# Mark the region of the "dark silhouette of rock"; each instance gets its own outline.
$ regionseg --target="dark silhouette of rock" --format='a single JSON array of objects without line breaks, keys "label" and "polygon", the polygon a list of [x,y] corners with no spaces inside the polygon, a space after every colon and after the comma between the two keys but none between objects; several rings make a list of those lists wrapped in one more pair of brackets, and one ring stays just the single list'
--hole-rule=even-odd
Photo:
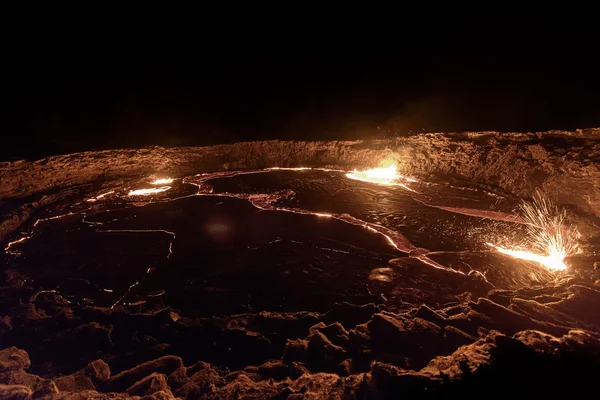
[{"label": "dark silhouette of rock", "polygon": [[286,343],[284,352],[283,357],[283,362],[288,364],[294,361],[305,361],[306,357],[306,353],[308,348],[308,341],[300,339],[295,340],[290,340]]},{"label": "dark silhouette of rock", "polygon": [[202,388],[205,388],[211,385],[220,386],[225,382],[222,376],[213,368],[210,365],[206,364],[203,368],[197,370],[190,376],[190,380],[198,385]]},{"label": "dark silhouette of rock", "polygon": [[374,313],[381,310],[381,307],[379,307],[374,304],[356,305],[345,302],[340,303],[335,303],[332,309],[323,315],[323,321],[328,324],[338,322],[343,325],[347,329],[353,329],[356,325],[361,324],[369,320]]},{"label": "dark silhouette of rock", "polygon": [[55,397],[59,392],[57,386],[51,380],[47,380],[42,383],[39,386],[31,395],[31,399],[46,399]]},{"label": "dark silhouette of rock", "polygon": [[325,335],[333,344],[337,345],[342,347],[347,346],[349,340],[348,333],[344,327],[338,322],[329,325],[325,325],[322,321],[320,323],[311,327],[309,331],[309,335],[311,335],[318,331]]},{"label": "dark silhouette of rock", "polygon": [[278,380],[282,380],[290,375],[290,367],[279,360],[273,360],[265,363],[259,366],[257,372],[263,377],[268,378],[272,378]]},{"label": "dark silhouette of rock", "polygon": [[308,340],[307,359],[313,366],[319,370],[324,369],[329,369],[337,365],[345,359],[346,352],[343,348],[332,343],[324,334],[317,330],[315,330]]},{"label": "dark silhouette of rock", "polygon": [[421,305],[416,311],[413,315],[416,317],[420,318],[435,324],[439,326],[443,326],[447,324],[446,317],[435,311],[425,305]]},{"label": "dark silhouette of rock", "polygon": [[77,392],[89,390],[94,390],[109,379],[110,373],[110,368],[103,360],[96,360],[83,369],[73,374],[55,379],[54,382],[60,391]]}]

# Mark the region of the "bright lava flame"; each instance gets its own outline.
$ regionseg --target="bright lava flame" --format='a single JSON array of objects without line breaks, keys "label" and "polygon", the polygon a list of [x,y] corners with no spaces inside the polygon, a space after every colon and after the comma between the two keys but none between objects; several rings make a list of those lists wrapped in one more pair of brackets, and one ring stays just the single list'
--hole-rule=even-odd
[{"label": "bright lava flame", "polygon": [[162,186],[164,187],[133,190],[128,193],[128,196],[145,196],[167,191],[172,188],[169,186]]},{"label": "bright lava flame", "polygon": [[414,179],[408,178],[398,173],[396,165],[392,165],[384,168],[377,168],[361,171],[355,170],[346,174],[348,178],[366,182],[368,182],[386,185],[396,185],[398,180],[402,179],[408,181],[414,181]]},{"label": "bright lava flame", "polygon": [[163,185],[172,183],[175,180],[172,178],[160,178],[155,180],[150,184],[157,185]]},{"label": "bright lava flame", "polygon": [[504,254],[517,258],[529,261],[537,262],[543,265],[552,270],[563,270],[567,269],[567,265],[564,263],[564,259],[566,256],[566,254],[554,254],[545,256],[543,255],[536,254],[532,252],[523,250],[513,250],[507,249],[488,243],[486,243],[490,246],[494,248],[498,251]]},{"label": "bright lava flame", "polygon": [[521,259],[538,262],[553,270],[564,270],[568,267],[563,260],[568,256],[578,252],[580,235],[575,225],[570,224],[567,212],[550,199],[538,192],[533,197],[533,201],[524,203],[520,207],[520,215],[527,225],[528,243],[527,247],[531,248],[535,251],[527,251],[520,248],[514,249],[507,249],[487,243],[502,253]]}]

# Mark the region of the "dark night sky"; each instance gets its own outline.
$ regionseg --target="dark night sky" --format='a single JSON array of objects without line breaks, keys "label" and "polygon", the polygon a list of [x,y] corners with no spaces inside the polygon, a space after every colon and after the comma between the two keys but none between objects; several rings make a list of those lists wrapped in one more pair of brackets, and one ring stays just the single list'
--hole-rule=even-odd
[{"label": "dark night sky", "polygon": [[425,131],[497,130],[508,131],[567,129],[600,126],[600,85],[596,27],[592,11],[536,10],[528,15],[510,10],[464,7],[429,12],[393,14],[388,22],[374,18],[312,22],[304,19],[294,24],[282,17],[273,25],[265,25],[253,19],[220,21],[207,16],[193,24],[161,21],[116,30],[110,25],[85,30],[86,21],[80,21],[78,27],[66,27],[59,24],[34,28],[26,35],[5,35],[2,66],[0,125],[3,141],[0,159],[29,158],[83,150],[150,145],[201,145],[242,140],[278,139],[331,139],[404,134]]}]

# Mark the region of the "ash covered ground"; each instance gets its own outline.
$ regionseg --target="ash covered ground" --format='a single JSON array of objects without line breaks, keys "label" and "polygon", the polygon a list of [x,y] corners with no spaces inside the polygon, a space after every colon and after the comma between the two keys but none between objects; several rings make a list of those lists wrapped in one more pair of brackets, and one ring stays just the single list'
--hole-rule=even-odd
[{"label": "ash covered ground", "polygon": [[[4,185],[3,257],[0,296],[0,392],[7,398],[299,398],[359,398],[548,397],[588,392],[600,370],[600,280],[595,185],[577,191],[598,175],[596,133],[554,133],[564,141],[586,142],[592,152],[576,151],[534,134],[505,138],[497,134],[421,137],[411,144],[426,143],[409,163],[404,143],[288,144],[293,161],[311,169],[284,168],[228,158],[244,149],[214,147],[215,159],[206,160],[209,149],[197,150],[194,166],[173,165],[142,150],[137,154],[81,154],[27,163],[4,163],[1,174]],[[540,264],[502,255],[487,244],[508,245],[526,237],[526,226],[514,210],[536,186],[551,191],[562,182],[573,182],[554,193],[566,206],[583,233],[580,253],[567,259],[567,271],[551,271]],[[374,163],[390,157],[415,175],[388,186],[348,179],[345,172],[367,158]],[[277,164],[269,150],[278,143],[242,144]],[[428,169],[410,168],[426,153]],[[60,170],[50,181],[45,171]],[[153,184],[156,177],[174,178]],[[472,157],[463,157],[465,145]]]}]

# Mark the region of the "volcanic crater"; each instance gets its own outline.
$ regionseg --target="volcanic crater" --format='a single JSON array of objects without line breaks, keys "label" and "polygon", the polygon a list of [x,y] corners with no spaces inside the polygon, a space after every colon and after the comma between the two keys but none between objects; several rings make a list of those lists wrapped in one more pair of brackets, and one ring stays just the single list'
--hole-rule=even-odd
[{"label": "volcanic crater", "polygon": [[[600,237],[598,228],[600,212],[600,129],[571,132],[430,134],[391,139],[348,142],[256,142],[197,148],[151,148],[83,153],[0,164],[0,238],[4,250],[0,283],[0,395],[9,398],[358,398],[422,398],[473,397],[487,391],[491,397],[535,397],[588,391],[600,369]],[[577,229],[577,249],[560,258],[560,269],[498,249],[525,249],[532,233],[518,208],[541,193],[557,204]]]}]

